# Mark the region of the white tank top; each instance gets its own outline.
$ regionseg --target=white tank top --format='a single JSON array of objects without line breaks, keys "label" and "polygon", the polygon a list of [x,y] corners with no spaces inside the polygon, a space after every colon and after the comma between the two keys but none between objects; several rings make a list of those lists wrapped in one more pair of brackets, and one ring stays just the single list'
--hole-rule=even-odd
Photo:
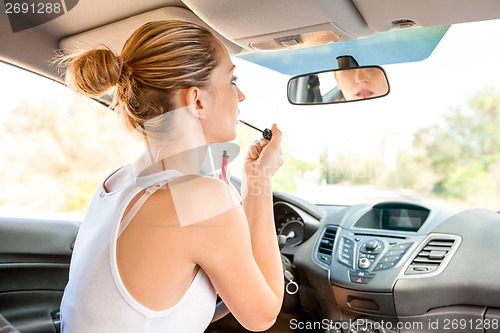
[{"label": "white tank top", "polygon": [[205,272],[200,268],[187,291],[176,305],[163,311],[155,311],[147,308],[135,300],[127,291],[119,275],[116,258],[116,242],[119,232],[123,214],[130,201],[143,189],[178,176],[178,172],[169,170],[151,176],[143,177],[139,187],[135,181],[129,182],[117,191],[106,193],[103,182],[94,195],[88,210],[84,218],[77,237],[70,267],[69,281],[64,293],[61,306],[61,315],[62,333],[160,333],[173,332],[178,333],[187,332],[192,333],[203,332],[209,324],[215,311],[216,293]]}]

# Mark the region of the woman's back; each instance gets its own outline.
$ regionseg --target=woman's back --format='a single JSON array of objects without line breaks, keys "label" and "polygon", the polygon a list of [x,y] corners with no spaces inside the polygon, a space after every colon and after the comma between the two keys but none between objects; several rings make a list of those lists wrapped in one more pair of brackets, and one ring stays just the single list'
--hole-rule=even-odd
[{"label": "woman's back", "polygon": [[[148,215],[161,201],[164,208],[166,191],[162,190],[148,199],[120,235],[120,222],[144,191],[134,180],[123,182],[123,176],[120,186],[108,186],[112,191],[106,191],[103,185],[97,190],[85,219],[82,224],[75,247],[70,275],[70,281],[66,289],[61,307],[63,332],[164,332],[168,331],[183,332],[202,332],[210,322],[215,308],[216,294],[206,274],[197,265],[189,265],[183,258],[181,244],[175,241],[181,228],[170,227],[166,225],[156,225],[154,221],[148,220]],[[169,175],[164,174],[150,180],[148,185],[156,183]],[[135,241],[144,236],[143,242],[156,243],[143,246]],[[141,281],[142,289],[134,289],[135,283]],[[175,209],[172,209],[172,216],[175,222]],[[124,169],[117,175],[123,175]],[[162,246],[165,252],[159,251]]]}]

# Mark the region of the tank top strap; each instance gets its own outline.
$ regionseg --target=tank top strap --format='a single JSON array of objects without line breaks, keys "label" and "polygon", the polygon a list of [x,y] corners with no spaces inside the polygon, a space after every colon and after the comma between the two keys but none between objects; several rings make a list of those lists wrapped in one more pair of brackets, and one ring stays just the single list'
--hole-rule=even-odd
[{"label": "tank top strap", "polygon": [[148,176],[147,179],[138,179],[136,183],[139,189],[146,189],[141,196],[122,219],[119,226],[117,239],[121,234],[126,228],[130,222],[150,196],[160,189],[165,188],[166,184],[173,179],[182,175],[182,173],[176,170],[167,170],[159,173]]}]

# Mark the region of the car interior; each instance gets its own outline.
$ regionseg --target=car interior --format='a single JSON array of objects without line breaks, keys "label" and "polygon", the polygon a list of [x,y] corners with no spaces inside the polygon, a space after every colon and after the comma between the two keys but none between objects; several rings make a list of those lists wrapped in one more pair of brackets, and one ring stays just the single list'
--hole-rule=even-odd
[{"label": "car interior", "polygon": [[[4,0],[0,17],[0,96],[1,150],[8,146],[15,150],[0,159],[0,173],[6,174],[0,197],[0,332],[43,333],[60,333],[60,303],[67,281],[73,246],[80,226],[81,215],[27,214],[17,202],[50,210],[52,201],[61,196],[76,202],[93,191],[87,185],[73,188],[74,198],[55,190],[44,198],[31,195],[31,187],[35,184],[24,167],[12,166],[13,158],[52,177],[67,178],[63,164],[51,165],[62,152],[47,144],[39,148],[46,151],[41,159],[24,159],[33,149],[25,145],[16,146],[13,134],[36,124],[29,117],[42,110],[33,108],[30,112],[9,105],[7,87],[16,87],[27,99],[40,93],[29,85],[37,80],[66,89],[64,78],[54,63],[55,56],[105,45],[118,54],[129,35],[144,23],[156,20],[184,20],[208,27],[224,44],[244,76],[257,78],[250,83],[245,103],[258,100],[274,109],[256,114],[242,112],[251,126],[238,125],[250,142],[275,120],[300,115],[297,125],[285,135],[296,137],[291,146],[307,137],[321,148],[335,141],[332,132],[341,127],[347,132],[350,128],[334,110],[347,107],[369,108],[374,112],[403,89],[396,65],[431,61],[455,26],[484,22],[499,22],[500,2],[496,0],[444,0],[438,1],[376,0],[153,0],[143,1],[121,0]],[[465,208],[438,200],[431,202],[414,199],[407,191],[397,198],[378,192],[372,195],[372,187],[363,187],[364,200],[336,201],[314,186],[313,200],[291,190],[294,177],[317,177],[311,182],[324,189],[329,184],[346,184],[337,178],[346,174],[325,174],[325,163],[288,170],[273,193],[276,234],[281,250],[286,291],[281,311],[276,323],[266,332],[500,332],[500,269],[493,256],[500,251],[499,191],[492,194],[492,206],[472,204]],[[353,100],[339,87],[338,76],[365,70],[381,75],[384,85],[381,92]],[[500,88],[494,60],[498,54],[491,53],[488,61],[479,53],[454,71],[463,75],[457,84],[468,85],[467,65],[497,77],[495,92]],[[205,332],[246,332],[219,299],[215,318]],[[500,151],[472,157],[492,176],[483,182],[500,190]],[[38,120],[40,128],[57,131],[62,146],[69,131],[81,141],[93,142],[90,137],[106,130],[89,128],[105,115],[96,114],[89,126],[65,131]],[[435,174],[416,172],[426,166],[431,169],[437,150],[422,152],[423,164],[407,164],[406,173],[415,175],[417,185],[435,178]],[[474,53],[473,41],[482,42],[500,52],[500,40],[492,38],[484,31],[471,39],[464,34],[462,48]],[[114,152],[98,153],[89,145],[87,153],[100,176],[112,172],[111,165],[101,161]],[[111,94],[94,100],[77,100],[82,109],[89,103],[106,109],[112,123]],[[469,176],[465,171],[454,178],[435,183],[432,191],[439,194]],[[484,126],[493,137],[500,118],[491,116]],[[427,88],[415,98],[439,104],[439,97],[433,98]],[[398,121],[381,111],[370,116],[385,123]],[[453,150],[446,138],[439,137],[427,147],[442,143],[444,152]],[[278,78],[267,85],[258,76],[271,71]],[[249,90],[262,84],[272,95],[260,96]],[[336,185],[340,199],[350,197],[349,188]],[[412,108],[392,102],[402,118]],[[235,160],[231,180],[237,189],[240,184]],[[495,105],[483,108],[491,115],[500,109],[500,96]],[[275,107],[274,95],[294,110]],[[426,75],[428,82],[441,80],[437,71]],[[484,188],[471,187],[471,197],[479,197]],[[311,120],[324,123],[321,131],[309,125]],[[418,138],[432,142],[430,129]],[[13,75],[14,70],[30,74],[19,79]],[[332,118],[320,119],[327,108]],[[463,118],[461,123],[473,123],[474,118]],[[55,116],[66,119],[66,114],[60,110]],[[51,188],[51,184],[41,181],[39,186]],[[365,128],[356,121],[352,128]],[[56,104],[59,97],[47,96]],[[310,148],[299,146],[305,155]],[[346,139],[343,145],[357,144]],[[369,175],[373,165],[364,169]],[[70,126],[79,125],[79,117]]]}]

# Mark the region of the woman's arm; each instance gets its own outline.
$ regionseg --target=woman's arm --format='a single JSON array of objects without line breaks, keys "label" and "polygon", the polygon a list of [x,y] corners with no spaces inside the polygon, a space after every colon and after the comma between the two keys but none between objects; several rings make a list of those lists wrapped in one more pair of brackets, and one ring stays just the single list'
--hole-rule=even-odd
[{"label": "woman's arm", "polygon": [[[193,260],[205,270],[217,291],[237,320],[249,330],[264,331],[273,325],[282,305],[284,286],[281,258],[277,242],[273,216],[271,178],[275,171],[281,166],[283,159],[280,148],[281,140],[281,132],[273,125],[273,138],[271,142],[260,142],[250,148],[247,154],[242,189],[242,206],[235,204],[232,208],[217,216],[191,226]],[[211,202],[216,203],[218,198],[228,197],[225,192],[232,192],[227,185],[211,178],[207,183],[205,190],[209,189]]]},{"label": "woman's arm", "polygon": [[272,177],[283,163],[283,156],[281,150],[281,131],[273,124],[272,131],[272,141],[263,139],[253,144],[248,151],[246,156],[242,186],[242,205],[247,218],[249,227],[253,254],[262,273],[277,297],[281,302],[283,295],[283,274],[280,251],[278,246],[273,213]]}]

